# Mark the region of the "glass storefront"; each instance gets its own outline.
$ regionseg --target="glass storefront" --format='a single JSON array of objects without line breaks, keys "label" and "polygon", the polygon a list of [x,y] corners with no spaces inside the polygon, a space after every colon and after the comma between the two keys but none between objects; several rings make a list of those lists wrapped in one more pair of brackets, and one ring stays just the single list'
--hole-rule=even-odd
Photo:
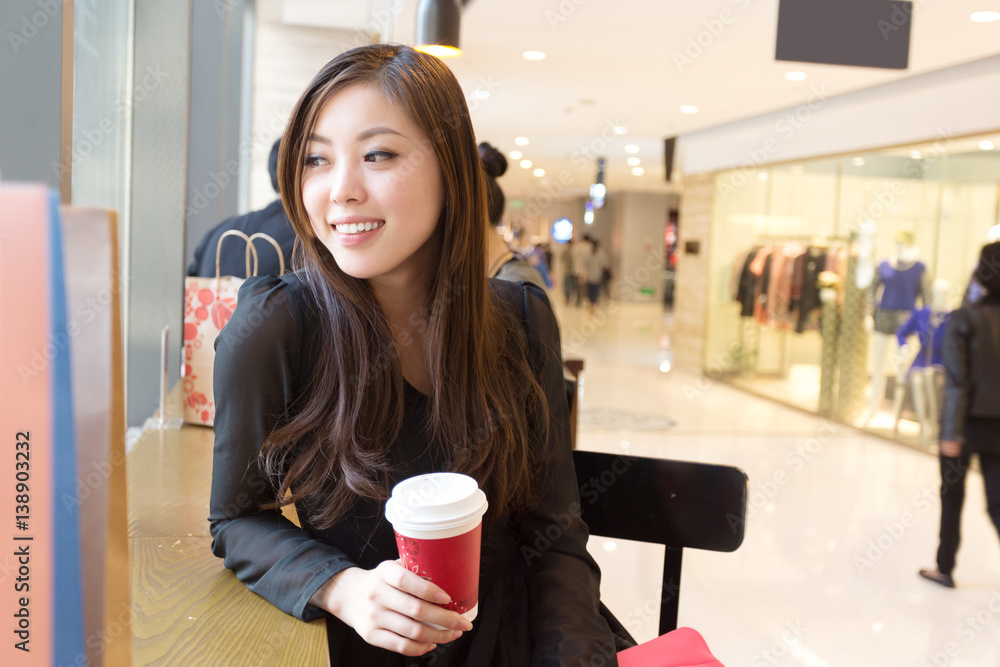
[{"label": "glass storefront", "polygon": [[763,167],[747,167],[716,174],[711,245],[711,267],[705,364],[706,371],[747,390],[920,447],[934,444],[943,378],[934,355],[933,332],[946,326],[948,313],[964,301],[980,249],[1000,222],[1000,135],[955,138],[942,137],[927,143],[853,155]]}]

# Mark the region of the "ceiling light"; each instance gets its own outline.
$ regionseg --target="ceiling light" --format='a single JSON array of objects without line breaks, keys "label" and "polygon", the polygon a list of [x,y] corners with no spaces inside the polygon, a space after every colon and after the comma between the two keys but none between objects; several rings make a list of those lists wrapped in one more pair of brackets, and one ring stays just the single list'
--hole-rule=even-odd
[{"label": "ceiling light", "polygon": [[912,159],[918,160],[922,159],[922,155],[921,151],[915,150],[914,150],[910,152],[910,155]]},{"label": "ceiling light", "polygon": [[415,39],[416,49],[441,58],[460,56],[459,38],[461,14],[461,6],[458,0],[419,0],[417,7],[416,35]]},{"label": "ceiling light", "polygon": [[853,158],[852,163],[855,166],[860,167],[865,165],[865,158],[861,157],[857,157]]},{"label": "ceiling light", "polygon": [[686,114],[694,114],[698,112],[698,107],[694,105],[681,105],[680,108],[680,112]]},{"label": "ceiling light", "polygon": [[521,146],[525,146],[529,144],[529,139],[525,137],[517,137],[514,141],[515,144]]},{"label": "ceiling light", "polygon": [[606,551],[612,551],[616,550],[617,546],[616,542],[610,541],[605,541],[603,546]]},{"label": "ceiling light", "polygon": [[769,177],[769,176],[767,172],[762,172],[758,173],[758,179],[761,181],[767,181]]},{"label": "ceiling light", "polygon": [[631,157],[627,159],[627,164],[632,167],[640,166],[641,162],[640,158],[636,157]]},{"label": "ceiling light", "polygon": [[545,175],[545,170],[541,168],[535,168],[533,172],[534,176],[539,177],[541,177]]},{"label": "ceiling light", "polygon": [[993,150],[995,146],[993,142],[986,140],[979,142],[979,148],[982,150]]},{"label": "ceiling light", "polygon": [[640,176],[644,174],[644,169],[641,167],[636,167],[632,168],[631,173],[636,176]]},{"label": "ceiling light", "polygon": [[784,76],[787,80],[792,81],[801,81],[807,79],[807,74],[803,72],[799,71],[787,71]]},{"label": "ceiling light", "polygon": [[533,162],[530,160],[525,159],[520,161],[519,165],[523,168],[527,169],[531,167],[532,167]]},{"label": "ceiling light", "polygon": [[1000,20],[1000,12],[994,11],[978,11],[972,13],[970,16],[970,20],[974,22],[982,23],[995,22]]},{"label": "ceiling light", "polygon": [[476,98],[482,100],[488,99],[491,95],[490,91],[483,89],[478,89],[473,92],[473,94]]},{"label": "ceiling light", "polygon": [[584,220],[585,224],[593,224],[594,220],[594,214],[593,210],[586,210],[584,214]]},{"label": "ceiling light", "polygon": [[523,57],[528,60],[539,61],[545,59],[546,55],[545,52],[539,51],[523,51]]},{"label": "ceiling light", "polygon": [[523,157],[522,152],[514,150],[515,151],[510,151],[508,155],[513,160],[519,160]]},{"label": "ceiling light", "polygon": [[617,135],[621,136],[627,134],[627,128],[623,126],[617,126],[613,128],[613,132]]},{"label": "ceiling light", "polygon": [[640,149],[637,145],[633,144],[629,144],[624,147],[625,152],[632,154],[638,153]]}]

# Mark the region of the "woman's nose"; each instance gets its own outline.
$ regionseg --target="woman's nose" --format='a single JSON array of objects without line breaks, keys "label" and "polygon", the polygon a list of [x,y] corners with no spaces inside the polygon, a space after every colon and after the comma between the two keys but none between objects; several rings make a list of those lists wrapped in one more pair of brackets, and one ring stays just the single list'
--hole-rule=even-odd
[{"label": "woman's nose", "polygon": [[364,200],[364,189],[359,170],[343,163],[331,170],[330,195],[331,203],[343,204],[349,202],[357,203]]}]

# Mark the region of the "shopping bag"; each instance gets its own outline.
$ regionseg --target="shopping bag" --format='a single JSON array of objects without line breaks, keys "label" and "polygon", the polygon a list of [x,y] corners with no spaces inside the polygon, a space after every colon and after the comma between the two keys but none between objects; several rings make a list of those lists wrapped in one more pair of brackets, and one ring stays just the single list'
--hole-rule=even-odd
[{"label": "shopping bag", "polygon": [[682,627],[644,643],[618,653],[617,657],[620,667],[725,667],[712,654],[703,637],[692,628]]},{"label": "shopping bag", "polygon": [[253,242],[259,238],[269,242],[279,254],[280,274],[284,273],[284,258],[279,244],[269,235],[258,233],[249,236],[238,230],[228,230],[221,236],[217,246],[215,278],[189,277],[185,279],[184,318],[184,362],[182,370],[184,411],[184,422],[191,424],[213,426],[215,413],[213,379],[215,353],[214,342],[219,333],[229,320],[236,306],[238,290],[246,278],[219,275],[219,264],[223,242],[230,236],[241,238],[246,245],[246,277],[257,274],[257,252]]},{"label": "shopping bag", "polygon": [[84,653],[79,527],[76,514],[60,506],[57,499],[74,494],[77,475],[71,377],[71,342],[75,331],[68,326],[62,241],[57,196],[42,185],[0,184],[0,420],[10,456],[0,499],[0,509],[10,522],[0,538],[3,543],[0,567],[2,614],[9,622],[7,639],[0,643],[0,665],[79,665]]},{"label": "shopping bag", "polygon": [[60,210],[64,240],[67,300],[72,353],[73,408],[77,449],[77,473],[75,494],[60,497],[58,507],[79,516],[86,661],[92,667],[128,667],[131,663],[131,587],[127,534],[127,505],[125,485],[124,415],[117,234],[117,218],[110,211],[93,208],[64,207]]}]

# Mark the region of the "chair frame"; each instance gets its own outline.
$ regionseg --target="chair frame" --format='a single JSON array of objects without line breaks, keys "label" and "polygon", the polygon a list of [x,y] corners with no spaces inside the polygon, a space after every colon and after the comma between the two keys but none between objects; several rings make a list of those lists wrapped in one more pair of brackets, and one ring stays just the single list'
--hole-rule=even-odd
[{"label": "chair frame", "polygon": [[581,514],[593,535],[665,545],[658,634],[662,635],[677,628],[683,548],[692,548],[724,552],[736,551],[743,542],[746,522],[748,487],[748,477],[741,469],[731,466],[574,450],[573,455],[581,497]]}]

